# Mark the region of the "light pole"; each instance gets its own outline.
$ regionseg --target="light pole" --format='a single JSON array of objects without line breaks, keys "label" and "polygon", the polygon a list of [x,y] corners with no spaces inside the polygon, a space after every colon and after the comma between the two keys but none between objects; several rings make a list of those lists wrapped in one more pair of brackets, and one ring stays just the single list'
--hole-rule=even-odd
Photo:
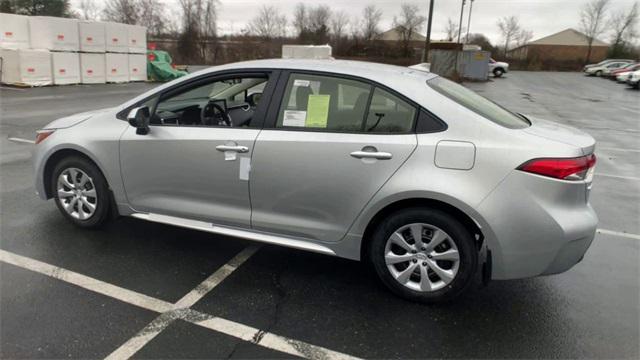
[{"label": "light pole", "polygon": [[460,17],[459,24],[458,34],[457,43],[460,43],[461,39],[462,23],[463,20],[464,6],[466,2],[466,0],[462,0],[461,11]]},{"label": "light pole", "polygon": [[430,41],[433,14],[434,4],[435,0],[430,0],[429,11],[428,15],[427,28],[425,43],[425,47],[423,53],[421,62],[424,63],[429,61]]},{"label": "light pole", "polygon": [[470,24],[472,12],[472,9],[474,0],[470,0],[470,9],[468,17],[468,21],[467,30],[466,39],[465,43],[469,43],[470,28]]}]

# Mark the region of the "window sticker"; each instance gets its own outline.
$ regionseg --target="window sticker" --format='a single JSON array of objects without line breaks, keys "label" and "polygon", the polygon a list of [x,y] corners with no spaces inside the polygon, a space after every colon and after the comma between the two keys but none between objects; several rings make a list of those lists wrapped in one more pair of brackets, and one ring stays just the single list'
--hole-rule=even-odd
[{"label": "window sticker", "polygon": [[300,127],[305,127],[305,121],[307,117],[307,111],[288,110],[284,110],[283,126]]},{"label": "window sticker", "polygon": [[309,87],[310,83],[310,81],[309,80],[295,79],[294,82],[293,86],[304,87]]},{"label": "window sticker", "polygon": [[306,121],[305,126],[312,128],[327,128],[328,111],[329,112],[330,95],[309,95],[308,101]]}]

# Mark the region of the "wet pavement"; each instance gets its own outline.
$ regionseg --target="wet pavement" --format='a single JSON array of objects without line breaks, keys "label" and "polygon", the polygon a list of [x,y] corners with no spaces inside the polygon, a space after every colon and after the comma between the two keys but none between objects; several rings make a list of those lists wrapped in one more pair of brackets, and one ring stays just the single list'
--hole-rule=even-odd
[{"label": "wet pavement", "polygon": [[[466,85],[513,110],[575,126],[592,134],[598,141],[598,163],[591,201],[599,216],[601,231],[582,262],[564,274],[524,280],[491,282],[488,287],[476,289],[450,305],[429,306],[403,301],[385,290],[368,268],[358,262],[265,245],[238,267],[227,264],[252,242],[126,218],[118,219],[99,231],[75,229],[59,213],[53,202],[42,202],[34,193],[30,154],[32,145],[7,140],[11,137],[33,139],[35,130],[59,116],[117,104],[156,85],[150,84],[71,86],[23,90],[0,89],[0,250],[0,255],[15,254],[28,258],[21,267],[0,260],[0,358],[101,358],[120,350],[139,358],[283,358],[297,356],[334,358],[345,355],[377,358],[639,358],[640,290],[640,93],[613,82],[572,73],[513,72],[498,80]],[[85,280],[73,282],[75,273],[135,294],[173,304],[195,289],[196,301],[190,308],[206,321],[184,317],[167,323],[160,330],[147,327],[160,313],[126,298],[87,290]],[[225,268],[227,277],[213,286],[205,280]],[[39,272],[40,261],[56,268],[46,276]]]}]

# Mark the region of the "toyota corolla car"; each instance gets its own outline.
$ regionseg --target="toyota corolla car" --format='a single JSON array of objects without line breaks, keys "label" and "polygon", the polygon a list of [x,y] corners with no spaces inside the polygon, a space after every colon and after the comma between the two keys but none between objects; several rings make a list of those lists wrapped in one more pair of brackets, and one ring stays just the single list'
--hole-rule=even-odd
[{"label": "toyota corolla car", "polygon": [[177,226],[369,262],[387,287],[404,298],[427,302],[451,300],[479,280],[523,278],[564,272],[580,261],[595,236],[597,217],[588,201],[595,163],[594,138],[578,130],[552,122],[514,113],[453,82],[427,72],[380,64],[331,60],[263,60],[217,66],[159,86],[119,106],[55,120],[38,132],[35,158],[36,188],[42,199],[53,199],[63,215],[78,227],[97,227],[115,215]]}]

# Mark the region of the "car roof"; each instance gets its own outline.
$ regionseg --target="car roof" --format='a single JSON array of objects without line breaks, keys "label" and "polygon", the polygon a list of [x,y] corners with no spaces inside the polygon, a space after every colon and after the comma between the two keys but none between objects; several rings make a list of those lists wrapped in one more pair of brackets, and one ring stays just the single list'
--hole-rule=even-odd
[{"label": "car roof", "polygon": [[205,75],[228,70],[258,70],[273,69],[307,71],[316,71],[364,78],[388,87],[422,105],[430,99],[427,93],[435,91],[426,86],[426,81],[438,77],[438,75],[422,70],[416,70],[405,67],[376,63],[357,61],[328,59],[324,60],[302,59],[268,59],[264,60],[255,60],[231,63],[207,68],[191,73],[186,76],[156,87],[121,105],[120,109],[124,109],[153,94],[157,93],[177,84],[188,81]]},{"label": "car roof", "polygon": [[438,75],[421,70],[416,70],[405,67],[376,63],[359,61],[326,59],[322,60],[306,59],[267,59],[265,60],[255,60],[232,63],[213,67],[203,70],[199,73],[214,72],[230,69],[275,69],[309,71],[316,71],[347,75],[364,78],[390,86],[398,86],[398,80],[412,78],[422,82],[433,78]]}]

